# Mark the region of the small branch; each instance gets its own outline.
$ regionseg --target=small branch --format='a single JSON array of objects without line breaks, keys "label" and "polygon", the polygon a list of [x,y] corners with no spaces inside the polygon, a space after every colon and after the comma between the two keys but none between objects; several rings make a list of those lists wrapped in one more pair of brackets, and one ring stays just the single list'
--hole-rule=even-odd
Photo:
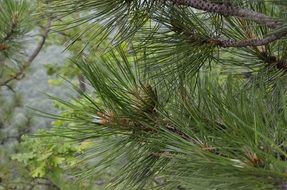
[{"label": "small branch", "polygon": [[171,132],[172,132],[176,134],[182,138],[189,142],[195,143],[191,137],[185,133],[181,131],[169,123],[168,122],[165,126],[165,128]]},{"label": "small branch", "polygon": [[44,32],[41,36],[42,37],[38,45],[31,55],[28,58],[28,60],[26,64],[24,64],[22,68],[17,72],[9,78],[2,82],[0,82],[0,86],[4,86],[8,85],[11,81],[15,80],[19,80],[23,78],[25,76],[24,73],[27,68],[28,68],[38,55],[42,49],[45,43],[47,38],[50,31],[52,20],[51,18],[50,18]]},{"label": "small branch", "polygon": [[23,75],[22,68],[20,71],[11,76],[9,77],[11,78],[9,78],[4,81],[0,83],[0,86],[7,86],[10,82],[14,80],[18,80],[22,79],[24,74]]},{"label": "small branch", "polygon": [[286,73],[287,69],[287,65],[286,61],[280,60],[276,57],[274,56],[270,56],[266,54],[268,53],[264,52],[261,52],[260,56],[259,58],[263,61],[269,65],[267,66],[275,66],[277,69],[284,70]]},{"label": "small branch", "polygon": [[225,16],[233,16],[241,18],[248,20],[251,20],[259,24],[264,25],[270,28],[276,28],[280,26],[282,26],[282,22],[264,14],[256,12],[251,10],[243,9],[237,6],[233,6],[229,4],[220,3],[213,3],[208,1],[200,0],[172,0],[173,3],[179,5],[183,5],[193,7],[193,8],[213,13],[216,13]]},{"label": "small branch", "polygon": [[202,45],[207,44],[213,45],[224,48],[237,47],[237,48],[242,47],[247,47],[251,46],[251,47],[268,45],[270,43],[280,39],[287,36],[287,30],[286,32],[276,33],[269,35],[261,39],[248,39],[240,40],[226,39],[228,40],[223,39],[219,39],[213,38],[206,36],[201,36],[191,32],[185,31],[177,26],[172,26],[171,30],[178,33],[182,33],[186,36],[192,41],[190,42],[195,42]]},{"label": "small branch", "polygon": [[17,17],[13,18],[12,19],[12,24],[10,29],[7,33],[5,37],[3,37],[0,41],[0,51],[2,51],[8,49],[8,47],[5,43],[10,40],[11,40],[12,37],[16,32],[17,25],[18,21]]},{"label": "small branch", "polygon": [[234,40],[221,40],[223,41],[217,40],[219,46],[224,48],[233,47],[240,47],[257,46],[262,46],[267,45],[270,43],[280,39],[286,36],[287,32],[279,35],[269,35],[261,39],[247,39],[238,41]]},{"label": "small branch", "polygon": [[[253,47],[255,48],[259,46],[264,46],[269,44],[284,37],[286,37],[287,34],[287,30],[286,32],[276,33],[269,35],[261,39],[252,39],[238,40],[240,41],[234,40],[225,40],[202,36],[196,34],[188,31],[185,31],[177,26],[172,26],[171,30],[177,33],[179,33],[183,34],[189,39],[191,43],[194,43],[198,45],[205,45],[216,46],[222,48],[230,48],[234,47],[238,48],[243,47]],[[285,61],[277,59],[277,58],[273,56],[269,56],[265,53],[263,51],[261,55],[259,58],[266,63],[271,66],[276,66],[278,69],[287,71],[287,64]]]},{"label": "small branch", "polygon": [[49,19],[48,22],[47,26],[45,28],[44,35],[43,33],[42,38],[37,47],[31,55],[28,60],[28,64],[30,65],[38,55],[43,47],[45,43],[47,38],[50,31],[52,20],[53,19]]},{"label": "small branch", "polygon": [[11,39],[15,32],[16,32],[17,25],[18,21],[17,23],[17,18],[16,17],[12,19],[12,24],[10,30],[6,35],[1,41],[3,43]]},{"label": "small branch", "polygon": [[[231,40],[222,40],[212,39],[206,40],[206,43],[208,43],[216,45],[220,47],[226,48],[231,47],[247,47],[249,46],[254,47],[268,45],[268,44],[277,40],[281,38],[287,34],[282,34],[280,35],[271,35],[266,37],[262,39],[251,39],[239,41]],[[277,66],[275,67],[281,70],[287,71],[287,63],[281,60],[280,60],[274,56],[268,56],[266,53],[262,52],[260,57],[259,58],[266,63],[271,66]]]},{"label": "small branch", "polygon": [[[221,4],[203,0],[172,0],[173,4],[189,6],[201,10],[213,13],[217,13],[224,16],[235,16],[243,19],[250,20],[255,22],[266,26],[270,28],[280,28],[283,24],[283,23],[273,18],[263,14],[250,10],[243,9],[237,6],[234,6],[230,4],[221,3]],[[176,32],[182,33],[188,37],[192,43],[197,43],[201,45],[207,44],[223,48],[230,48],[235,47],[235,48],[264,46],[269,44],[282,38],[286,37],[287,31],[282,29],[278,31],[268,35],[260,39],[249,38],[241,40],[226,39],[222,39],[212,38],[208,36],[206,37],[197,35],[188,31],[184,31],[180,28],[173,26],[172,30]],[[260,59],[264,61],[269,65],[275,66],[279,69],[287,71],[287,64],[283,61],[273,57],[264,56]]]}]

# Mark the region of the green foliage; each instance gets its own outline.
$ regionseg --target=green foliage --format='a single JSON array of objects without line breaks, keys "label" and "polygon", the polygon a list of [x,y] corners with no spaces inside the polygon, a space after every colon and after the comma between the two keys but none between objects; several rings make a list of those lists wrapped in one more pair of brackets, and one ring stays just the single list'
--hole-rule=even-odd
[{"label": "green foliage", "polygon": [[[40,115],[56,119],[55,126],[49,131],[39,133],[36,139],[25,139],[27,151],[14,157],[30,167],[33,176],[46,176],[51,169],[55,171],[64,165],[76,169],[75,175],[81,180],[79,184],[96,178],[116,168],[106,189],[204,189],[285,190],[287,178],[286,171],[287,149],[286,145],[287,129],[286,83],[286,39],[280,38],[263,45],[252,45],[229,47],[224,44],[253,42],[268,37],[285,33],[285,14],[278,1],[276,5],[268,1],[224,1],[219,3],[224,6],[234,6],[249,11],[256,17],[256,12],[268,15],[278,23],[283,22],[279,28],[273,28],[244,17],[244,10],[239,17],[208,12],[211,6],[220,6],[217,4],[208,6],[207,13],[192,7],[192,3],[196,4],[195,8],[205,5],[206,1],[154,1],[122,0],[110,1],[93,0],[83,1],[53,0],[47,3],[46,14],[53,14],[66,20],[57,24],[58,32],[68,26],[72,32],[64,35],[72,53],[72,61],[87,81],[90,91],[83,91],[78,87],[74,87],[81,97],[65,100],[52,96],[61,110],[61,114],[51,114],[40,111]],[[74,68],[63,66],[63,74],[68,75],[74,73]],[[82,149],[80,144],[86,142],[93,144]],[[54,73],[53,68],[49,67],[47,72]],[[77,154],[76,160],[68,161]],[[69,139],[68,144],[63,141]]]},{"label": "green foliage", "polygon": [[[94,52],[97,52],[97,54],[103,53],[107,51],[111,45],[111,39],[105,39],[106,33],[102,32],[102,33],[95,36],[94,35],[93,31],[99,30],[103,27],[96,24],[92,26],[88,23],[82,23],[80,27],[73,27],[69,29],[62,31],[58,31],[58,30],[50,35],[50,39],[48,40],[48,44],[61,45],[65,44],[67,47],[67,51],[70,59],[67,59],[64,64],[60,65],[53,63],[49,63],[45,65],[47,74],[51,76],[55,76],[56,75],[61,76],[48,81],[50,85],[63,85],[68,78],[73,84],[80,82],[86,85],[84,81],[80,81],[84,79],[78,67],[74,64],[73,60],[78,59],[85,58],[90,60],[97,61],[97,55],[91,56],[87,56]],[[77,13],[68,16],[64,18],[59,21],[55,21],[54,25],[56,29],[64,24],[67,24],[76,19],[80,18]],[[84,36],[82,32],[85,28],[89,28],[90,32],[86,32]],[[100,40],[101,44],[97,44]]]},{"label": "green foliage", "polygon": [[[285,168],[285,162],[287,154],[285,149],[286,135],[286,87],[283,82],[278,81],[275,86],[264,85],[259,87],[255,84],[248,87],[244,85],[244,79],[240,82],[229,77],[224,83],[219,83],[220,77],[216,77],[216,72],[212,76],[202,73],[200,83],[188,82],[167,102],[163,92],[151,83],[141,79],[144,73],[138,73],[136,64],[128,62],[122,51],[116,56],[110,55],[101,64],[93,63],[78,63],[79,66],[97,93],[96,99],[83,94],[85,100],[73,102],[60,101],[71,110],[61,118],[76,124],[72,127],[53,128],[51,135],[59,134],[77,141],[92,140],[105,137],[107,142],[103,142],[100,147],[93,147],[85,152],[81,166],[86,162],[86,167],[91,168],[82,174],[86,179],[108,167],[113,163],[122,162],[126,163],[116,175],[116,180],[113,184],[112,189],[122,183],[124,188],[136,188],[140,189],[149,185],[152,180],[160,176],[164,176],[163,182],[158,188],[168,189],[181,188],[191,189],[195,188],[209,189],[210,186],[222,189],[271,189],[278,188],[286,179]],[[95,159],[104,156],[102,160],[96,162]],[[151,84],[151,88],[146,86]]]},{"label": "green foliage", "polygon": [[[104,34],[96,44],[100,44],[105,38],[113,36],[115,32],[122,34],[120,35],[114,35],[115,43],[127,39],[133,35],[134,35],[138,28],[144,25],[147,20],[147,15],[153,10],[153,6],[158,6],[162,5],[156,1],[143,1],[137,0],[133,1],[121,0],[110,0],[104,1],[94,0],[90,0],[83,2],[77,0],[69,1],[51,0],[48,5],[46,9],[49,15],[51,13],[63,18],[64,18],[72,13],[76,13],[81,16],[59,26],[62,29],[68,26],[69,28],[78,26],[80,24],[85,24],[89,23],[87,27],[83,27],[81,33],[77,36],[82,36],[82,32],[90,34],[90,40],[92,40],[99,35]],[[103,26],[96,29],[92,27],[94,24]],[[86,43],[90,43],[87,40]]]},{"label": "green foliage", "polygon": [[31,16],[29,15],[30,11],[27,1],[19,1],[1,0],[0,3],[0,61],[1,65],[0,74],[1,79],[5,79],[11,76],[15,71],[22,67],[23,63],[23,59],[25,59],[23,48],[25,44],[23,39],[24,35],[28,33],[31,28],[31,19],[30,21]]},{"label": "green foliage", "polygon": [[[34,119],[29,111],[23,109],[26,102],[23,101],[21,92],[15,89],[12,81],[18,80],[22,79],[25,75],[24,71],[38,54],[38,53],[32,52],[33,58],[29,57],[31,46],[30,41],[31,30],[35,29],[36,23],[35,18],[31,11],[36,7],[34,2],[29,0],[0,0],[0,82],[0,189],[24,189],[33,188],[34,184],[34,180],[24,166],[18,162],[11,160],[11,155],[18,151],[18,146],[22,135],[31,133],[33,129],[39,127],[34,123]],[[32,39],[36,41],[36,37]]]},{"label": "green foliage", "polygon": [[0,3],[0,39],[0,59],[2,62],[4,58],[14,56],[20,53],[16,53],[21,47],[21,42],[23,42],[23,35],[24,35],[29,31],[31,26],[29,18],[29,9],[28,5],[26,1],[19,1],[1,0]]},{"label": "green foliage", "polygon": [[[51,171],[56,173],[58,170],[63,169],[60,167],[64,165],[70,166],[74,165],[77,161],[77,160],[74,156],[75,153],[81,153],[81,147],[68,142],[63,142],[63,139],[59,137],[43,138],[44,139],[30,138],[24,137],[23,139],[24,143],[22,145],[27,153],[20,153],[13,156],[12,159],[23,163],[27,167],[29,168],[32,177],[43,177],[49,174],[50,170]],[[39,136],[42,133],[47,133],[44,131],[38,133]]]},{"label": "green foliage", "polygon": [[18,163],[11,160],[10,156],[16,152],[17,148],[17,142],[21,139],[21,135],[25,133],[29,133],[33,125],[33,121],[31,115],[27,112],[18,110],[23,106],[22,98],[19,94],[14,92],[10,92],[10,97],[5,96],[1,90],[0,93],[0,140],[0,156],[1,160],[0,165],[0,188],[8,189],[22,187],[26,183],[31,180],[27,171]]}]

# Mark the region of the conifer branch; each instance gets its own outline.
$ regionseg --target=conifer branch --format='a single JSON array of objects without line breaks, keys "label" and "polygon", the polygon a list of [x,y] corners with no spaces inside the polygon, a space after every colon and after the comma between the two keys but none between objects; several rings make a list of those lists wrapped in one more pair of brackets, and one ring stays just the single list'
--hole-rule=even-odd
[{"label": "conifer branch", "polygon": [[276,28],[282,25],[282,22],[264,14],[256,12],[251,10],[243,9],[239,7],[224,3],[215,3],[203,0],[172,0],[174,4],[179,5],[183,5],[193,7],[193,8],[213,13],[217,13],[224,16],[233,16],[249,20],[251,20],[259,24],[264,25],[270,28]]},{"label": "conifer branch", "polygon": [[286,36],[287,32],[279,35],[272,34],[274,35],[269,35],[261,39],[248,39],[240,40],[226,39],[228,40],[222,39],[218,39],[214,38],[197,36],[193,34],[189,35],[191,34],[186,33],[192,42],[197,42],[200,44],[206,44],[215,45],[219,47],[225,48],[238,47],[236,48],[245,47],[262,46],[267,45]]},{"label": "conifer branch", "polygon": [[287,32],[279,35],[269,35],[261,39],[247,39],[238,41],[236,40],[217,40],[217,44],[221,47],[225,48],[232,47],[241,47],[256,46],[260,46],[267,45],[270,43],[280,39],[286,36]]},{"label": "conifer branch", "polygon": [[11,27],[9,31],[6,35],[1,41],[3,44],[5,41],[9,41],[16,32],[16,30],[18,22],[18,19],[15,15],[12,19],[12,23]]},{"label": "conifer branch", "polygon": [[[269,35],[261,39],[255,39],[235,40],[227,39],[229,40],[221,39],[216,39],[216,38],[200,36],[196,34],[186,31],[185,31],[177,26],[172,26],[172,30],[175,32],[184,34],[189,39],[191,43],[195,43],[201,45],[205,45],[205,44],[213,46],[216,46],[220,48],[230,48],[234,47],[238,48],[243,47],[253,47],[264,46],[269,44],[286,36],[287,34],[287,30],[286,32],[276,33]],[[281,60],[274,56],[270,56],[265,53],[267,52],[261,52],[259,59],[260,59],[266,63],[270,66],[274,66],[279,69],[282,70],[287,71],[287,65],[286,61]]]},{"label": "conifer branch", "polygon": [[46,27],[45,28],[44,32],[40,41],[38,45],[34,51],[31,55],[30,57],[29,55],[28,64],[31,64],[40,52],[43,47],[45,43],[47,38],[50,31],[51,26],[52,22],[52,21],[51,17],[48,21],[48,23]]},{"label": "conifer branch", "polygon": [[11,40],[11,39],[16,32],[17,30],[18,21],[18,17],[17,16],[13,16],[15,17],[12,17],[12,23],[10,29],[6,34],[0,41],[0,51],[6,50],[8,47],[5,43],[10,40]]},{"label": "conifer branch", "polygon": [[38,45],[31,55],[29,56],[28,61],[24,64],[20,70],[13,75],[9,77],[9,78],[4,81],[0,83],[0,86],[7,86],[11,81],[15,80],[19,80],[23,78],[24,77],[24,73],[27,68],[28,68],[38,55],[42,49],[45,43],[47,38],[50,31],[52,20],[51,18],[50,18],[44,32],[40,41]]},{"label": "conifer branch", "polygon": [[[230,40],[223,40],[211,39],[207,40],[208,43],[218,45],[216,46],[226,48],[231,47],[247,47],[249,46],[254,47],[268,45],[268,44],[277,40],[284,36],[283,35],[276,36],[277,35],[271,35],[261,39],[249,39],[240,41]],[[268,56],[266,52],[261,52],[259,59],[260,59],[266,63],[270,66],[274,66],[279,69],[282,70],[287,71],[287,65],[286,61],[280,60],[277,57],[273,56]],[[286,34],[284,34],[285,37]]]},{"label": "conifer branch", "polygon": [[275,66],[276,68],[280,70],[284,70],[286,73],[287,69],[287,65],[286,61],[281,60],[279,59],[275,56],[268,56],[266,52],[263,52],[259,55],[262,57],[259,57],[259,58],[270,66]]}]

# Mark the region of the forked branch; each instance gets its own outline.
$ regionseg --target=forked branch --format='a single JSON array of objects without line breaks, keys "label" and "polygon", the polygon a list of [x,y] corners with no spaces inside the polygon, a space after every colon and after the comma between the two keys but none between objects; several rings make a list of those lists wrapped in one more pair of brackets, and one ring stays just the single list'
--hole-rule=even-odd
[{"label": "forked branch", "polygon": [[177,5],[183,5],[192,7],[196,9],[205,11],[213,13],[217,13],[224,16],[233,16],[248,20],[251,20],[259,24],[264,25],[270,28],[276,28],[280,26],[282,26],[282,22],[267,15],[250,10],[241,8],[237,6],[234,6],[230,4],[222,3],[214,3],[209,1],[201,0],[172,0],[173,3]]}]

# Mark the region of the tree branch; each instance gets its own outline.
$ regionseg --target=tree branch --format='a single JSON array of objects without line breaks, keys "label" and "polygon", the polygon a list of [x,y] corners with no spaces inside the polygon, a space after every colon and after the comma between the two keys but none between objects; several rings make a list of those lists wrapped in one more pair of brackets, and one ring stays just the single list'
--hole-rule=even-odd
[{"label": "tree branch", "polygon": [[275,33],[268,35],[261,39],[250,39],[252,38],[242,40],[224,39],[213,38],[208,36],[200,36],[193,32],[186,31],[183,29],[172,25],[172,26],[171,30],[175,32],[184,34],[187,37],[192,41],[190,42],[195,42],[199,44],[208,44],[213,45],[224,48],[237,47],[237,48],[242,47],[247,47],[251,46],[251,47],[268,45],[270,43],[280,39],[286,36],[287,34],[287,29],[285,32],[281,32]]},{"label": "tree branch", "polygon": [[18,21],[17,17],[13,18],[12,19],[12,24],[10,29],[9,32],[7,32],[6,36],[0,41],[3,43],[6,41],[10,40],[16,31],[17,26],[18,22]]},{"label": "tree branch", "polygon": [[[261,39],[248,39],[236,41],[237,40],[230,40],[218,39],[206,36],[201,36],[196,34],[192,32],[186,31],[184,29],[180,28],[177,26],[172,25],[172,26],[171,30],[177,33],[179,33],[183,34],[189,39],[191,43],[195,43],[197,45],[204,45],[206,44],[211,46],[215,46],[223,48],[238,47],[236,48],[243,47],[250,47],[257,48],[257,46],[263,46],[280,39],[286,36],[287,35],[287,31],[285,32],[280,32],[271,34]],[[270,66],[274,66],[279,69],[282,70],[287,71],[287,62],[279,59],[274,56],[268,56],[265,52],[261,52],[261,54],[259,58]]]},{"label": "tree branch", "polygon": [[256,46],[260,46],[267,45],[270,43],[280,39],[286,36],[287,32],[279,35],[269,35],[261,39],[247,39],[238,41],[234,40],[217,40],[217,45],[224,48],[233,47],[241,47]]},{"label": "tree branch", "polygon": [[263,61],[269,65],[267,66],[275,66],[277,69],[284,70],[286,73],[287,69],[287,65],[286,61],[281,60],[276,57],[277,56],[272,56],[266,54],[268,53],[264,52],[261,52],[260,56],[259,58]]},{"label": "tree branch", "polygon": [[42,36],[42,38],[37,47],[31,55],[28,60],[29,65],[31,64],[38,55],[43,47],[45,43],[47,38],[50,31],[51,26],[52,22],[52,21],[51,17],[48,21],[48,23],[46,27],[45,28],[44,32]]},{"label": "tree branch", "polygon": [[282,26],[282,22],[264,14],[260,13],[250,10],[240,8],[240,7],[222,3],[221,4],[217,3],[213,3],[208,1],[202,0],[172,0],[173,3],[179,5],[183,5],[193,7],[193,8],[213,13],[216,13],[225,16],[233,16],[241,18],[248,20],[251,20],[259,24],[264,25],[270,28],[276,28],[280,26]]},{"label": "tree branch", "polygon": [[[271,35],[266,37],[262,39],[249,39],[240,41],[232,40],[228,40],[208,39],[203,40],[199,41],[203,44],[206,44],[215,45],[219,47],[227,48],[230,47],[246,47],[250,46],[252,47],[268,45],[270,43],[279,39],[287,34],[286,32],[286,34],[276,35]],[[274,56],[269,56],[265,53],[267,52],[261,52],[261,54],[259,58],[270,66],[277,66],[275,67],[281,70],[287,71],[287,64],[285,61],[281,60],[280,60]],[[192,41],[194,41],[195,37],[194,38],[193,36]]]},{"label": "tree branch", "polygon": [[12,20],[12,24],[10,30],[5,34],[7,35],[3,37],[0,41],[0,51],[6,50],[9,47],[4,43],[7,41],[11,40],[11,39],[16,32],[18,21],[17,17],[13,17]]},{"label": "tree branch", "polygon": [[50,18],[47,25],[40,41],[38,45],[31,55],[28,57],[28,61],[23,65],[21,69],[9,78],[4,81],[0,83],[0,86],[4,86],[8,85],[11,81],[16,80],[22,79],[24,77],[24,73],[27,68],[28,68],[38,55],[42,49],[45,43],[47,38],[50,31],[52,20],[51,18]]}]

